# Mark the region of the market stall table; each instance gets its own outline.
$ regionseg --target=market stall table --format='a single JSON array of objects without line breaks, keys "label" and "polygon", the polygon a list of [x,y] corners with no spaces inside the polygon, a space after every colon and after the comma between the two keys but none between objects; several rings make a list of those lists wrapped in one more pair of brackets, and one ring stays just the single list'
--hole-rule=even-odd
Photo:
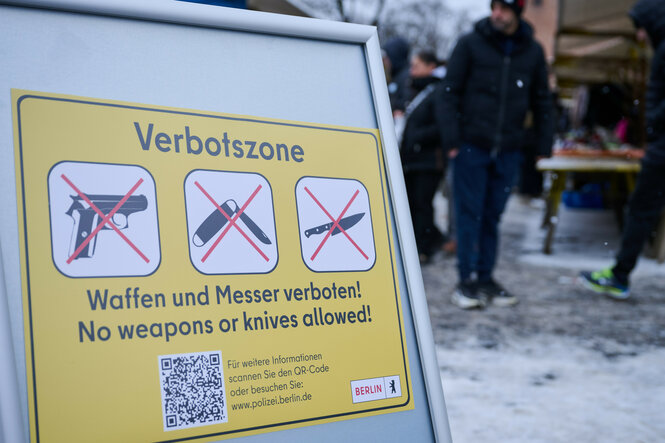
[{"label": "market stall table", "polygon": [[607,156],[574,155],[570,156],[557,155],[553,157],[539,160],[536,168],[541,171],[550,171],[552,180],[551,187],[547,197],[543,225],[547,230],[543,250],[544,254],[551,254],[554,235],[558,219],[559,205],[566,186],[567,174],[571,172],[589,172],[594,173],[601,172],[623,176],[628,190],[631,193],[635,185],[635,178],[640,169],[640,161],[636,158],[622,158]]}]

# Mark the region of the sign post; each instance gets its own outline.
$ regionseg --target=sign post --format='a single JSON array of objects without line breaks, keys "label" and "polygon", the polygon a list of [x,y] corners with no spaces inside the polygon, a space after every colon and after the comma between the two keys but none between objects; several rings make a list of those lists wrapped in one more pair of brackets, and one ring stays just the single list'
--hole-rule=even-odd
[{"label": "sign post", "polygon": [[[421,437],[443,441],[450,439],[432,345],[422,285],[413,264],[415,255],[393,136],[387,135],[385,86],[376,85],[378,48],[374,30],[365,42],[365,71],[351,75],[367,76],[375,123],[341,124],[334,120],[292,120],[293,114],[257,107],[253,114],[229,113],[222,104],[210,109],[192,107],[197,101],[170,98],[160,103],[75,94],[76,87],[26,89],[10,77],[0,81],[10,100],[20,275],[6,275],[8,295],[12,328],[21,330],[25,351],[26,410],[31,441],[162,441],[217,440],[287,430],[320,439],[315,424],[328,426],[324,434],[360,429],[354,419],[380,420],[357,435],[412,434],[415,421],[429,423]],[[179,3],[172,13],[204,12],[220,18],[219,27],[229,32],[253,13]],[[377,431],[393,413],[405,420]],[[46,21],[57,28],[61,12],[49,12]],[[29,18],[33,10],[1,7]],[[150,26],[151,13],[131,25]],[[153,13],[163,19],[170,9],[158,10]],[[254,54],[235,53],[239,61]],[[168,36],[157,28],[154,38]]]}]

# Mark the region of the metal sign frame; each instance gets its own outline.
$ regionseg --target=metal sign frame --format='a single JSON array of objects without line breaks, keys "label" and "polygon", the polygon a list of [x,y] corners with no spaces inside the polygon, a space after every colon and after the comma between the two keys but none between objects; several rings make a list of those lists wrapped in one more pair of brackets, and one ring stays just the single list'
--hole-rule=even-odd
[{"label": "metal sign frame", "polygon": [[[433,432],[437,441],[448,442],[451,438],[432,332],[410,215],[385,78],[378,35],[374,27],[224,8],[213,11],[207,6],[186,3],[154,0],[138,2],[124,0],[92,2],[81,0],[31,0],[15,2],[0,1],[0,6],[31,8],[173,24],[313,40],[314,41],[359,44],[363,49],[376,119],[384,149],[384,159],[389,187],[397,253],[401,260],[403,276],[403,291],[407,294],[413,319],[422,373],[412,373],[413,378],[422,376],[427,393],[427,401]],[[21,287],[20,276],[6,266],[7,260],[13,258],[17,249],[6,243],[0,246],[0,352],[0,413],[4,441],[28,441],[27,413],[21,408],[20,389],[26,389],[21,383],[14,356],[22,355],[23,351],[12,337],[8,304],[10,293]],[[0,220],[0,224],[11,227],[12,233],[17,231],[14,210],[8,212],[9,219]],[[4,140],[11,140],[12,134],[1,134]],[[2,94],[9,95],[9,90],[1,90]]]}]

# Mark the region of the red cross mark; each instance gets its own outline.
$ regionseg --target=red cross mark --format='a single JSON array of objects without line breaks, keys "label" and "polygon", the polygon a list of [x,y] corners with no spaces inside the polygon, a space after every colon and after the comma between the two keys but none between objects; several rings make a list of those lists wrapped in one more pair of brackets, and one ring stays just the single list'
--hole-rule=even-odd
[{"label": "red cross mark", "polygon": [[196,180],[195,184],[199,189],[221,213],[225,216],[229,223],[202,258],[200,262],[205,262],[210,255],[233,225],[239,232],[254,248],[263,258],[265,261],[269,261],[269,258],[243,230],[237,225],[236,221],[241,215],[263,186],[259,185],[254,191],[242,207],[240,207],[234,216],[230,217],[213,198]]},{"label": "red cross mark", "polygon": [[314,201],[330,219],[333,223],[333,224],[310,259],[313,261],[316,257],[328,239],[336,229],[339,229],[360,253],[366,260],[370,259],[367,255],[339,224],[339,223],[359,193],[359,190],[356,190],[344,209],[336,219],[332,216],[313,194],[305,185],[304,189]]},{"label": "red cross mark", "polygon": [[88,244],[101,230],[106,224],[115,231],[146,263],[149,263],[149,259],[119,230],[115,224],[110,221],[114,214],[119,210],[142,183],[144,179],[140,178],[138,181],[120,201],[115,206],[110,212],[106,215],[81,191],[62,173],[61,177],[101,218],[101,221],[79,246],[72,255],[66,262],[69,264],[75,259]]}]

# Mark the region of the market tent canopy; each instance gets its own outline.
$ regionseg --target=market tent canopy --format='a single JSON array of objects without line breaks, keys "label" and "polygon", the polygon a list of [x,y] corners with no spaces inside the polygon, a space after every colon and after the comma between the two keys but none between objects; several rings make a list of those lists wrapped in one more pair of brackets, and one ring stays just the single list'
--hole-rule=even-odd
[{"label": "market tent canopy", "polygon": [[634,28],[628,14],[635,0],[561,0],[559,22],[555,46],[555,69],[560,87],[572,86],[582,83],[593,83],[614,82],[634,84],[643,87],[646,69],[646,51],[634,40]]}]

